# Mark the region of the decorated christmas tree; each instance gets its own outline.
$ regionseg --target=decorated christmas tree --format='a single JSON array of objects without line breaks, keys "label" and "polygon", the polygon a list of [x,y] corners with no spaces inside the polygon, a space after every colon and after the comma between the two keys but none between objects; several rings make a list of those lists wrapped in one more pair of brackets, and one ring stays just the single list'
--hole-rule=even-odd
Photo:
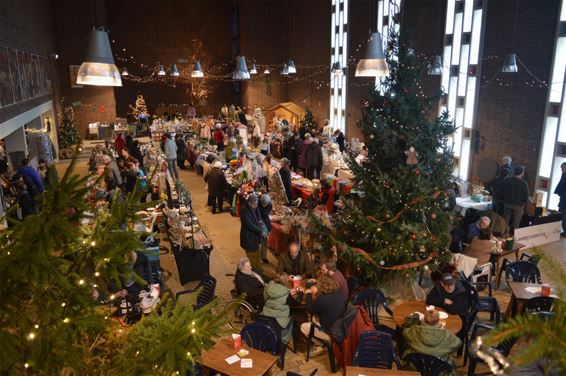
[{"label": "decorated christmas tree", "polygon": [[[446,199],[446,190],[453,168],[452,154],[447,145],[447,137],[455,131],[447,113],[435,117],[440,95],[426,96],[417,85],[427,64],[422,62],[400,42],[398,35],[393,35],[387,53],[387,61],[390,73],[381,86],[383,94],[377,89],[371,91],[363,109],[363,117],[357,125],[363,132],[369,155],[361,165],[350,157],[348,163],[354,175],[354,193],[344,200],[346,207],[336,215],[333,229],[325,229],[323,237],[327,244],[336,245],[342,259],[346,260],[368,283],[377,285],[393,279],[395,274],[410,282],[406,272],[422,266],[434,267],[447,258],[450,226],[450,214],[444,210]],[[392,59],[393,55],[398,55],[398,60]]]},{"label": "decorated christmas tree", "polygon": [[[94,223],[87,225],[80,224],[87,211],[93,211],[85,202],[84,198],[89,189],[85,186],[86,178],[79,178],[71,172],[75,164],[74,159],[64,177],[42,196],[41,213],[27,217],[0,234],[0,344],[0,373],[8,375],[36,374],[41,375],[77,375],[81,374],[102,375],[182,375],[197,362],[202,350],[212,346],[212,339],[221,331],[223,314],[212,313],[214,302],[196,311],[190,305],[176,304],[162,295],[162,306],[130,327],[123,327],[112,315],[112,308],[115,298],[108,282],[128,278],[133,273],[126,260],[133,250],[140,249],[140,234],[123,225],[135,222],[140,195],[135,192],[122,199],[113,200],[112,208],[98,210]],[[108,304],[101,304],[103,294]],[[135,280],[141,280],[140,276],[134,275]]]},{"label": "decorated christmas tree", "polygon": [[141,94],[138,94],[135,101],[135,106],[129,106],[132,111],[132,115],[135,117],[138,122],[142,119],[146,119],[148,115],[148,112],[145,100]]},{"label": "decorated christmas tree", "polygon": [[58,132],[59,136],[58,138],[59,148],[69,148],[81,143],[81,138],[78,130],[74,121],[74,113],[73,108],[69,106],[65,108],[63,114],[61,123]]},{"label": "decorated christmas tree", "polygon": [[311,109],[307,108],[303,117],[300,122],[301,126],[305,127],[307,132],[312,134],[318,127],[317,123],[314,118]]}]

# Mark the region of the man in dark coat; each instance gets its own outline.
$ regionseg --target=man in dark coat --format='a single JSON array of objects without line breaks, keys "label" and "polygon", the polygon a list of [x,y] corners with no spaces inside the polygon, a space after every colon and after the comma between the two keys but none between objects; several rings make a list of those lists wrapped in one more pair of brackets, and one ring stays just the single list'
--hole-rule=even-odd
[{"label": "man in dark coat", "polygon": [[426,298],[426,303],[429,305],[434,305],[435,307],[439,307],[451,314],[457,314],[461,316],[466,315],[468,304],[468,296],[466,290],[459,281],[454,278],[451,274],[447,273],[442,276],[441,281],[437,282]]},{"label": "man in dark coat", "polygon": [[249,258],[253,268],[261,272],[260,255],[260,243],[267,240],[267,228],[263,222],[258,207],[258,197],[252,194],[247,201],[243,200],[240,213],[241,224],[240,239],[240,245],[246,252],[247,257]]},{"label": "man in dark coat", "polygon": [[[272,210],[271,197],[267,194],[262,194],[260,198],[259,210],[261,215],[262,220],[265,225],[269,234],[272,228],[271,221],[269,216]],[[261,258],[263,263],[265,264],[269,263],[267,257],[267,245],[265,241],[262,241],[260,246],[261,248]]]},{"label": "man in dark coat", "polygon": [[312,273],[312,264],[306,251],[301,251],[298,243],[294,242],[289,244],[288,251],[280,254],[276,271],[278,274],[285,273],[289,275],[289,277],[294,276],[299,276],[303,279]]},{"label": "man in dark coat", "polygon": [[299,157],[302,149],[303,141],[299,138],[299,134],[295,133],[289,140],[287,146],[287,157],[290,162],[289,169],[296,171],[299,167]]},{"label": "man in dark coat", "polygon": [[560,180],[554,191],[555,194],[559,195],[560,199],[558,207],[561,212],[563,216],[562,223],[562,232],[561,236],[565,237],[566,231],[566,161],[561,164],[562,175]]},{"label": "man in dark coat", "polygon": [[181,135],[177,135],[176,137],[177,153],[177,164],[180,169],[185,169],[185,161],[187,158],[187,145],[184,139]]},{"label": "man in dark coat", "polygon": [[323,162],[323,158],[322,149],[319,142],[317,138],[314,138],[312,143],[307,146],[306,154],[307,170],[307,178],[312,180],[313,179],[320,179],[320,172],[322,168]]},{"label": "man in dark coat", "polygon": [[226,189],[228,185],[226,178],[222,170],[221,171],[222,163],[219,161],[215,161],[209,174],[205,177],[208,187],[208,202],[211,207],[212,205],[212,213],[215,214],[218,207],[218,212],[223,212],[223,200]]},{"label": "man in dark coat", "polygon": [[503,189],[504,193],[504,203],[505,207],[504,216],[507,223],[510,224],[510,222],[514,232],[519,227],[524,211],[524,206],[527,202],[529,197],[529,188],[527,182],[523,178],[525,170],[523,166],[516,166],[514,172],[516,176],[507,177],[504,181]]},{"label": "man in dark coat", "polygon": [[289,166],[289,159],[285,158],[282,158],[280,162],[281,162],[281,167],[279,171],[280,177],[281,175],[281,180],[289,203],[291,203],[292,199],[292,187],[291,172]]}]

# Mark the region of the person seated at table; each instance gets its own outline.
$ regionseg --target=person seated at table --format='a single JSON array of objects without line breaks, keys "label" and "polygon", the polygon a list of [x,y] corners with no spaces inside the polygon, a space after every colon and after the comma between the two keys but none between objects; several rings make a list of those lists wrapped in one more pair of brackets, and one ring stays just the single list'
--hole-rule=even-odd
[{"label": "person seated at table", "polygon": [[485,216],[479,218],[479,220],[474,223],[472,223],[467,227],[466,232],[465,239],[466,243],[470,244],[473,239],[473,238],[478,237],[482,229],[483,230],[489,228],[491,221],[489,217]]},{"label": "person seated at table", "polygon": [[488,228],[481,231],[478,236],[474,238],[464,251],[464,255],[471,257],[476,258],[478,265],[483,265],[489,262],[491,258],[492,252],[497,246],[497,240],[492,234],[491,230]]},{"label": "person seated at table", "polygon": [[264,289],[264,305],[261,314],[266,316],[275,318],[278,324],[281,328],[281,343],[286,346],[292,334],[293,320],[291,316],[290,307],[301,304],[304,293],[299,289],[301,288],[289,290],[288,285],[288,275],[283,273],[276,279],[268,283]]},{"label": "person seated at table", "polygon": [[[142,289],[149,289],[150,285],[158,281],[154,281],[151,265],[147,256],[142,251],[132,251],[126,258],[127,263],[126,267],[127,271],[122,279],[122,284],[129,294],[137,297]],[[134,273],[142,279],[145,283],[143,284],[134,277]]]},{"label": "person seated at table", "polygon": [[467,292],[460,282],[453,277],[451,273],[445,273],[440,281],[436,283],[432,290],[429,293],[426,300],[427,305],[431,305],[442,308],[451,314],[457,314],[463,317],[466,313],[468,304],[468,297]]},{"label": "person seated at table", "polygon": [[279,274],[284,273],[288,274],[290,279],[293,276],[299,276],[303,279],[309,274],[311,273],[312,267],[308,254],[304,251],[300,251],[299,243],[293,242],[288,245],[288,252],[280,253],[276,272]]},{"label": "person seated at table", "polygon": [[239,294],[246,294],[245,300],[253,306],[256,310],[260,311],[264,304],[264,294],[265,280],[260,274],[253,269],[249,257],[241,257],[238,262],[237,269],[235,276],[235,282],[236,288]]},{"label": "person seated at table", "polygon": [[[339,289],[338,283],[329,275],[325,274],[321,274],[317,281],[317,285],[309,288],[305,291],[306,299],[306,307],[308,312],[316,316],[312,317],[312,322],[319,324],[324,330],[328,332],[334,322],[342,316],[345,310],[345,301],[343,296]],[[311,356],[315,356],[323,352],[323,348],[320,341],[329,342],[331,338],[327,334],[315,327],[313,340],[316,344],[311,350]],[[300,330],[308,338],[312,323],[307,321],[301,325]]]},{"label": "person seated at table", "polygon": [[343,296],[345,301],[348,301],[349,291],[347,282],[341,271],[337,269],[336,261],[332,258],[322,259],[320,266],[320,270],[321,274],[325,274],[330,276],[338,283],[339,289]]},{"label": "person seated at table", "polygon": [[490,210],[487,210],[479,213],[481,216],[485,216],[490,218],[490,223],[489,228],[494,236],[499,237],[509,237],[509,227],[504,218],[500,215],[494,211]]},{"label": "person seated at table", "polygon": [[451,355],[454,352],[461,346],[461,340],[455,335],[442,327],[440,321],[439,312],[434,310],[427,310],[424,314],[424,319],[421,325],[414,325],[407,328],[403,329],[402,333],[407,349],[404,354],[404,356],[411,353],[422,353],[435,356],[451,364],[452,369],[449,375],[455,375],[455,365]]}]

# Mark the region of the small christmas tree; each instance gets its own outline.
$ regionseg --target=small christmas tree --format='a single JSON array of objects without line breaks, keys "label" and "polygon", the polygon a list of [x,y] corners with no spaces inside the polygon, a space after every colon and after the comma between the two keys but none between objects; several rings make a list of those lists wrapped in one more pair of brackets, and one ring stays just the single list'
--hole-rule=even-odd
[{"label": "small christmas tree", "polygon": [[133,115],[139,123],[140,119],[147,119],[148,113],[147,107],[143,95],[139,94],[136,99],[135,102],[135,106],[129,106],[132,111],[132,115]]},{"label": "small christmas tree", "polygon": [[[446,112],[439,117],[434,116],[440,95],[429,97],[422,93],[416,84],[426,66],[426,62],[419,62],[414,53],[407,53],[407,48],[400,43],[397,35],[392,35],[387,58],[390,74],[382,84],[383,95],[376,89],[371,91],[358,126],[364,134],[368,153],[367,160],[359,164],[351,157],[346,159],[354,175],[355,189],[359,194],[345,201],[346,207],[336,215],[334,228],[325,230],[325,238],[342,250],[341,257],[347,260],[369,284],[378,285],[385,281],[392,281],[402,271],[404,280],[411,282],[406,276],[407,271],[426,265],[435,266],[449,257],[448,246],[450,226],[450,213],[444,210],[446,191],[453,168],[452,154],[447,145],[447,138],[455,129]],[[398,56],[398,60],[391,58],[394,54]]]},{"label": "small christmas tree", "polygon": [[78,130],[74,121],[74,113],[73,108],[69,106],[64,109],[64,111],[61,124],[59,128],[59,136],[58,140],[59,144],[59,148],[69,148],[81,143],[81,138]]},{"label": "small christmas tree", "polygon": [[318,126],[316,120],[315,120],[312,112],[311,109],[307,108],[303,117],[300,122],[301,126],[305,128],[307,132],[312,134],[314,131],[318,129]]}]

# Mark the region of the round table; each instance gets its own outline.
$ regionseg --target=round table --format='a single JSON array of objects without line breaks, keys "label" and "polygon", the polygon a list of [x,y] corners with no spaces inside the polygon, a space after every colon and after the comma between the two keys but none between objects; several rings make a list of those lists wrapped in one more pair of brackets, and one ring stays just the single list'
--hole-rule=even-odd
[{"label": "round table", "polygon": [[[424,314],[426,310],[426,303],[421,301],[407,301],[393,308],[393,316],[394,320],[398,327],[402,327],[403,324],[406,317],[412,313],[417,311]],[[459,315],[452,314],[448,314],[448,319],[446,320],[446,324],[445,328],[453,333],[458,333],[462,326],[462,321]],[[436,310],[445,312],[442,308],[436,307]]]}]

